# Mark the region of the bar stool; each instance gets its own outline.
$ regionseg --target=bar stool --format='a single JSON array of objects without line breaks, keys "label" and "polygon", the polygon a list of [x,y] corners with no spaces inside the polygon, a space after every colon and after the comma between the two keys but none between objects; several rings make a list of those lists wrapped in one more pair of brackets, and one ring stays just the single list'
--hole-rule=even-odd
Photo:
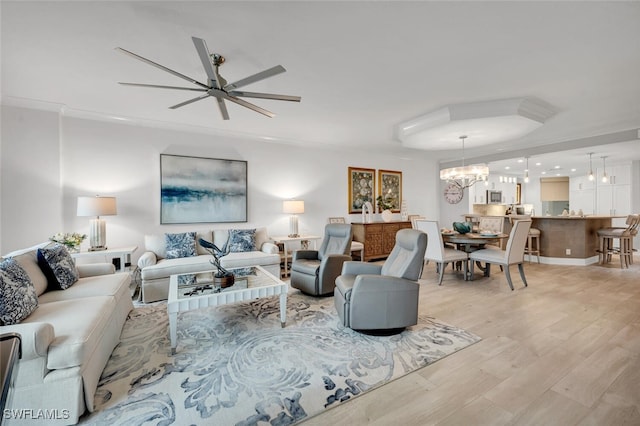
[{"label": "bar stool", "polygon": [[527,242],[525,248],[525,252],[529,257],[529,263],[531,263],[531,259],[533,255],[536,255],[538,265],[540,262],[540,243],[541,231],[536,228],[530,228],[528,235]]},{"label": "bar stool", "polygon": [[[604,228],[597,231],[599,242],[599,264],[611,262],[612,254],[619,253],[621,268],[628,268],[629,264],[633,263],[633,238],[637,233],[637,229],[640,222],[640,215],[632,214],[627,217],[626,224],[627,228]],[[619,247],[615,249],[614,244],[615,239],[619,239]]]}]

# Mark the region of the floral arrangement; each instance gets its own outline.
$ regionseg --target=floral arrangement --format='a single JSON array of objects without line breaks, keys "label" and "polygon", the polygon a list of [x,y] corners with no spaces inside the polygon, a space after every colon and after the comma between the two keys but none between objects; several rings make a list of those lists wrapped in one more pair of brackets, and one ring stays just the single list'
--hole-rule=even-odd
[{"label": "floral arrangement", "polygon": [[377,205],[381,212],[382,211],[387,210],[391,210],[395,208],[395,206],[393,202],[393,199],[389,197],[385,198],[383,198],[381,194],[376,199],[376,201]]},{"label": "floral arrangement", "polygon": [[78,233],[58,233],[48,239],[51,241],[56,242],[64,245],[70,248],[72,248],[80,245],[87,235]]}]

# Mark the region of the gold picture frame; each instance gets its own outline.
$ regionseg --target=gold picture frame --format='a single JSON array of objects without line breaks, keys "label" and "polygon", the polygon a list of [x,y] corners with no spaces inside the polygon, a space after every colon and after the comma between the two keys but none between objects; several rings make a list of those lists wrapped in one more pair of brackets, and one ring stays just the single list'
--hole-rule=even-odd
[{"label": "gold picture frame", "polygon": [[374,193],[375,195],[375,169],[352,167],[348,167],[348,210],[349,214],[356,214],[362,212],[362,207],[366,202],[370,202],[375,207]]},{"label": "gold picture frame", "polygon": [[390,210],[394,213],[400,213],[402,202],[402,171],[378,170],[378,196],[383,196],[384,200],[392,202],[393,208]]}]

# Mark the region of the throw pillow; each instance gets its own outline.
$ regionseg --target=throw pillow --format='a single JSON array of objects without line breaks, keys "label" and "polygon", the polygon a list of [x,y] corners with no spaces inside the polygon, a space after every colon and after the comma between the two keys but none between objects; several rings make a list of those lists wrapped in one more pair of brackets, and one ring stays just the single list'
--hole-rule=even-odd
[{"label": "throw pillow", "polygon": [[12,325],[18,323],[30,315],[38,307],[38,299],[36,293],[35,287],[26,272],[15,259],[10,258],[0,262],[0,325]]},{"label": "throw pillow", "polygon": [[227,244],[227,252],[247,252],[256,250],[255,235],[256,229],[245,229],[241,230],[231,229],[229,231],[229,236]]},{"label": "throw pillow", "polygon": [[65,246],[61,244],[56,243],[43,248],[39,248],[37,254],[38,263],[44,274],[47,278],[48,284],[48,290],[64,290],[72,286],[80,278],[73,259]]},{"label": "throw pillow", "polygon": [[196,232],[186,232],[188,233],[165,234],[166,248],[166,258],[169,259],[179,258],[196,256]]}]

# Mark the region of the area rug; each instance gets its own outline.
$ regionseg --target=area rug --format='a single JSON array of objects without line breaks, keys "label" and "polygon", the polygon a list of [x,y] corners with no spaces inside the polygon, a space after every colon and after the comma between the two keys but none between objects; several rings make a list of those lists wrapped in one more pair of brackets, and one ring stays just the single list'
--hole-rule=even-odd
[{"label": "area rug", "polygon": [[166,303],[138,307],[132,311],[123,329],[121,342],[114,351],[100,381],[95,400],[96,412],[81,419],[81,424],[104,425],[287,425],[294,424],[445,357],[480,340],[477,335],[422,315],[418,324],[392,336],[374,336],[356,332],[340,325],[332,298],[313,298],[292,290],[288,298],[286,328],[280,328],[278,297],[190,311],[178,315],[178,352],[171,356]]}]

